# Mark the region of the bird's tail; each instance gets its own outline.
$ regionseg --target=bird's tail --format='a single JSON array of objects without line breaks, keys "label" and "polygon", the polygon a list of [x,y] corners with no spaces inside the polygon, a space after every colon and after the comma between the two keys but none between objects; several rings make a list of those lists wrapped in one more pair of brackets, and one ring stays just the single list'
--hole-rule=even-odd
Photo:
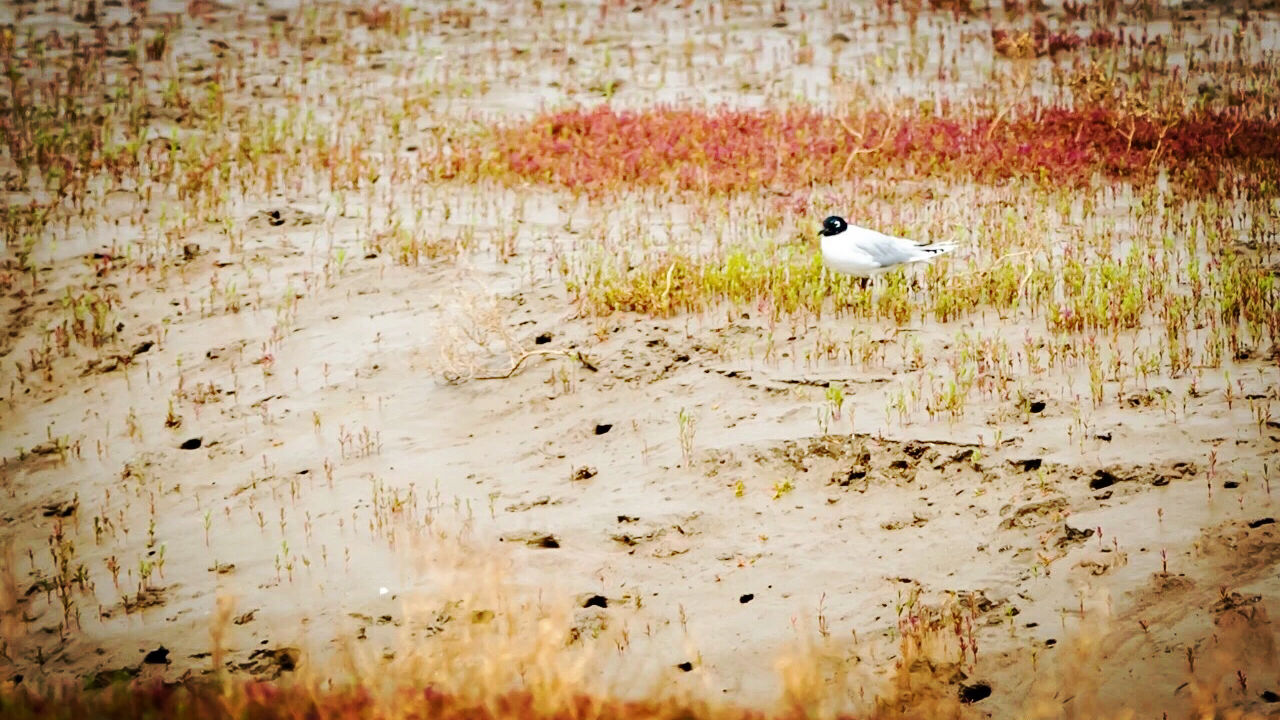
[{"label": "bird's tail", "polygon": [[957,249],[957,244],[953,242],[936,242],[920,248],[923,252],[927,253],[931,256],[941,255]]}]

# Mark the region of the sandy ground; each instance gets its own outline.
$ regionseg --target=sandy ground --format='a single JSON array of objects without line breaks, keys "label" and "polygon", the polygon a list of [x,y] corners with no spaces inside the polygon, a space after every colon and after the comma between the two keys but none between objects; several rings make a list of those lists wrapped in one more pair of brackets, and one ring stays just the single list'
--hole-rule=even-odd
[{"label": "sandy ground", "polygon": [[[467,595],[469,582],[440,568],[494,567],[511,596],[573,606],[575,628],[610,638],[591,673],[627,679],[631,690],[666,683],[765,707],[778,695],[777,658],[807,645],[853,666],[870,694],[896,658],[895,627],[904,602],[962,606],[980,650],[955,679],[989,682],[994,692],[972,712],[1006,718],[1037,696],[1062,712],[1131,702],[1147,716],[1185,713],[1203,687],[1216,686],[1221,704],[1268,712],[1262,691],[1280,691],[1273,621],[1280,608],[1280,539],[1270,485],[1280,426],[1258,420],[1245,398],[1275,398],[1278,367],[1265,353],[1182,378],[1155,377],[1097,409],[1087,407],[1085,368],[1018,379],[1031,407],[976,393],[960,422],[918,415],[907,425],[886,410],[897,390],[929,371],[906,358],[912,342],[939,353],[961,333],[1021,339],[1034,322],[988,314],[958,323],[861,326],[839,318],[778,324],[753,307],[671,319],[579,317],[546,251],[607,233],[613,215],[546,190],[440,187],[427,195],[459,211],[440,225],[443,236],[471,226],[487,243],[516,203],[528,205],[510,259],[488,249],[406,268],[361,244],[378,204],[317,194],[303,183],[276,196],[236,199],[231,216],[194,223],[178,244],[196,244],[137,272],[125,263],[97,274],[90,254],[144,241],[130,218],[142,200],[135,188],[105,194],[102,224],[71,227],[40,248],[40,287],[11,285],[0,306],[9,323],[3,350],[0,537],[8,547],[22,621],[0,666],[12,678],[207,673],[217,595],[235,597],[227,660],[235,671],[274,676],[299,653],[318,669],[350,647],[376,660],[431,643],[464,619],[448,597]],[[81,351],[57,361],[50,381],[13,375],[70,285],[117,295],[121,331],[108,352]],[[832,92],[821,60],[840,50],[819,42],[817,66],[775,74],[771,52],[821,23],[790,9],[786,29],[767,10],[739,21],[727,43],[765,47],[756,76],[820,98]],[[501,117],[591,95],[550,74],[522,81],[501,60],[495,85],[447,111]],[[182,28],[177,52],[207,57],[214,37],[242,52],[267,29],[260,6],[217,10]],[[94,588],[75,597],[79,626],[60,633],[61,605],[37,583],[51,572],[49,538],[59,520]],[[658,91],[623,84],[620,104],[720,97],[758,106],[771,96],[693,74]],[[583,351],[592,367],[561,356],[531,356],[510,378],[448,383],[439,370],[442,351],[460,348],[494,375],[509,369],[513,348]],[[855,329],[884,348],[870,367],[804,356],[823,337],[845,337]],[[682,45],[681,33],[658,34],[627,18],[609,40],[619,46]],[[444,27],[426,40],[446,64],[468,50],[464,32]],[[848,399],[839,418],[818,422],[827,386],[843,382]],[[356,87],[369,94],[398,81],[364,64]],[[268,61],[249,58],[248,87],[271,87]],[[526,27],[488,30],[510,47],[533,42]],[[899,31],[873,28],[887,48],[903,41]],[[162,645],[169,664],[141,662]],[[145,563],[158,565],[139,594]],[[286,85],[302,75],[283,61]],[[488,328],[483,346],[466,338]]]}]

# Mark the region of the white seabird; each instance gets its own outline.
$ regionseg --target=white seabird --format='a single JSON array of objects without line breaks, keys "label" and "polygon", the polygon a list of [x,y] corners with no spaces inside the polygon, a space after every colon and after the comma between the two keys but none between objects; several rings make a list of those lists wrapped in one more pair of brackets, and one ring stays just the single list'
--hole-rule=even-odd
[{"label": "white seabird", "polygon": [[829,216],[823,222],[821,250],[825,265],[834,271],[859,277],[867,278],[882,274],[905,264],[931,260],[936,256],[955,250],[956,244],[948,242],[940,242],[927,245],[920,245],[906,239],[887,235],[870,229],[850,225],[840,216]]}]

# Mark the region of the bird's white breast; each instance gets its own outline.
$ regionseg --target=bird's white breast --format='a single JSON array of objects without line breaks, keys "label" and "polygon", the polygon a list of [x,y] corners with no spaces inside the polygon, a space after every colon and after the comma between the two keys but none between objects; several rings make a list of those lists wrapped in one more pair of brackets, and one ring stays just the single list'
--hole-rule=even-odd
[{"label": "bird's white breast", "polygon": [[822,243],[822,251],[824,262],[832,271],[858,276],[867,276],[883,272],[887,269],[876,263],[869,254],[850,239],[845,237],[849,233],[843,233],[839,236],[823,238]]}]

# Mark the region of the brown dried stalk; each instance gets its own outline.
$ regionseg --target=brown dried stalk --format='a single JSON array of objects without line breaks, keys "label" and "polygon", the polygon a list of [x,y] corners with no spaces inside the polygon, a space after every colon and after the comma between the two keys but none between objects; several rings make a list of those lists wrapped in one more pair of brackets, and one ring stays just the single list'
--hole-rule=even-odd
[{"label": "brown dried stalk", "polygon": [[534,350],[523,353],[513,364],[507,372],[495,375],[475,376],[473,380],[483,380],[506,379],[514,375],[525,361],[536,356],[558,356],[577,361],[586,369],[595,372],[599,369],[582,353],[578,351],[560,350]]}]

